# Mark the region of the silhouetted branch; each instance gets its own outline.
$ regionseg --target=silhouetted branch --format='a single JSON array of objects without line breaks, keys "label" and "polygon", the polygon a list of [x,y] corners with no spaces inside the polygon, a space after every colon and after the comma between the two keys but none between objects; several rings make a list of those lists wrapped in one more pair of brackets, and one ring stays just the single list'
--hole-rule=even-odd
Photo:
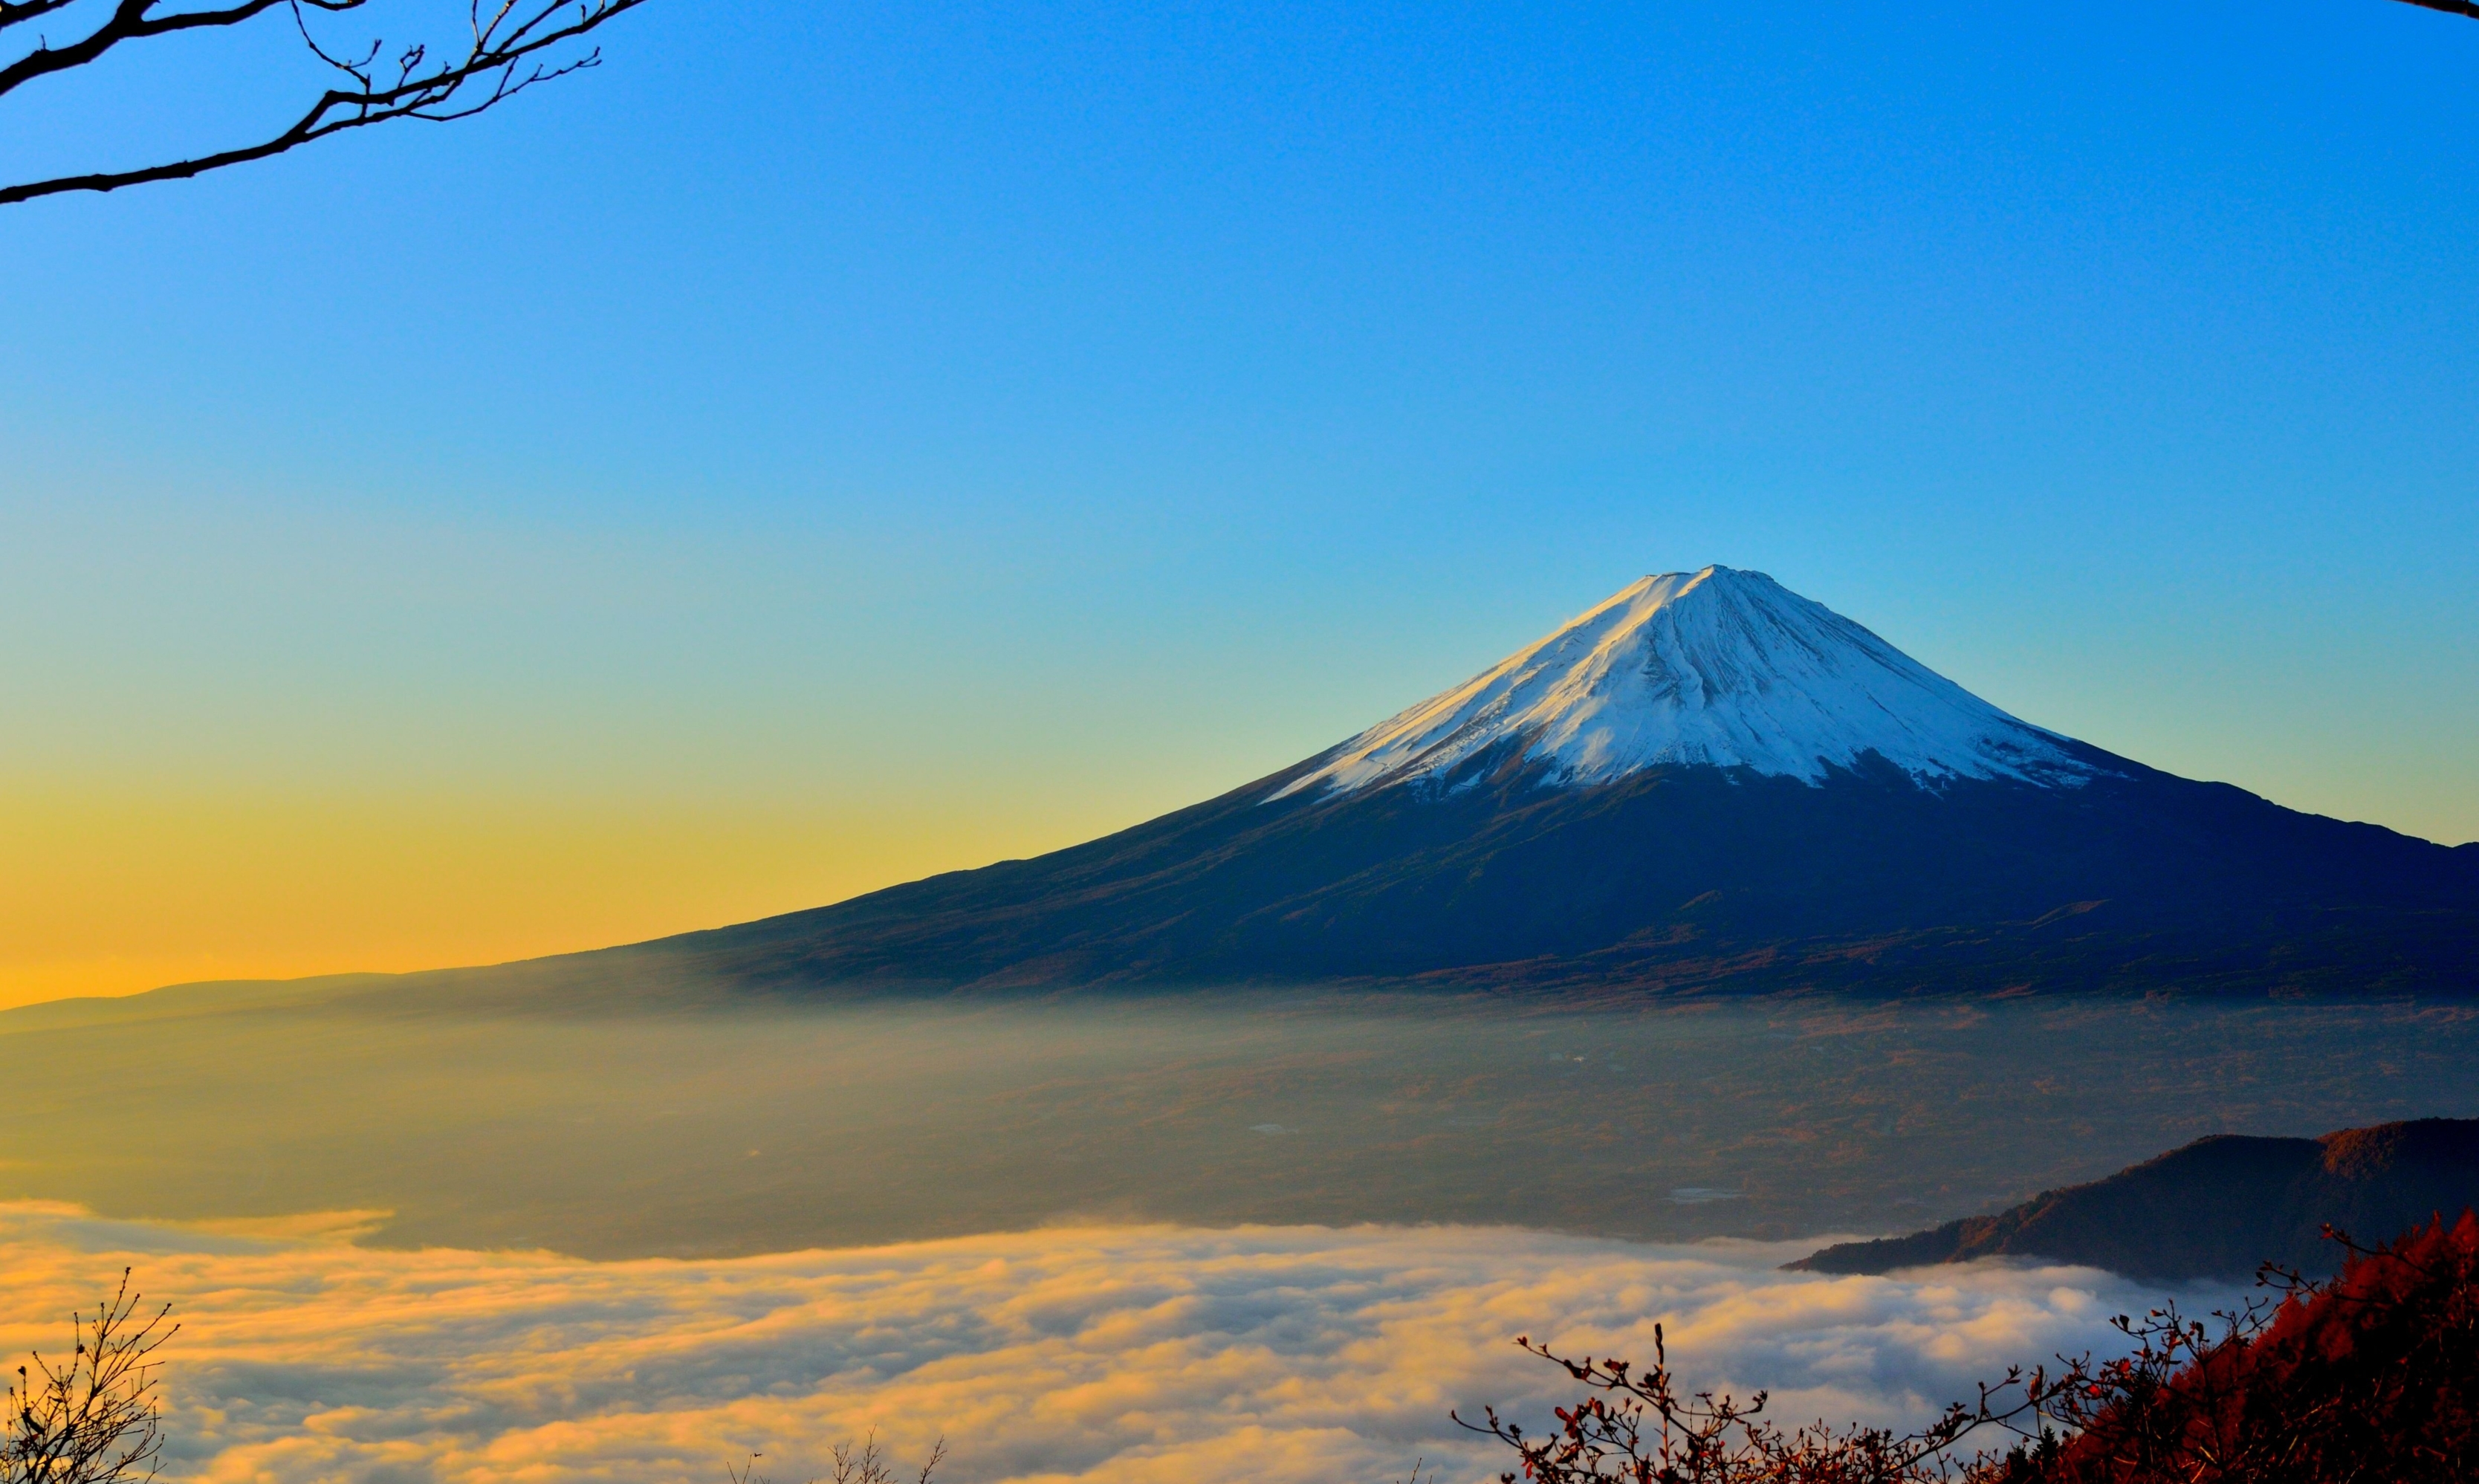
[{"label": "silhouetted branch", "polygon": [[[836,1444],[831,1450],[832,1475],[810,1478],[807,1484],[901,1484],[902,1469],[878,1446],[874,1429],[857,1447],[849,1442]],[[726,1466],[729,1484],[773,1484],[767,1475],[757,1472],[754,1465],[764,1455],[754,1452],[746,1463]],[[916,1473],[912,1484],[932,1484],[935,1469],[947,1458],[947,1442],[942,1434]]]},{"label": "silhouetted branch", "polygon": [[[2083,1368],[2070,1364],[2059,1375],[2010,1369],[1999,1383],[1980,1386],[1977,1404],[1955,1403],[1931,1425],[1908,1434],[1857,1425],[1835,1430],[1820,1422],[1786,1432],[1764,1416],[1769,1394],[1759,1391],[1745,1402],[1707,1392],[1682,1396],[1667,1362],[1664,1327],[1654,1328],[1654,1365],[1638,1370],[1625,1359],[1570,1359],[1521,1336],[1517,1345],[1564,1369],[1592,1394],[1554,1411],[1556,1430],[1533,1435],[1489,1407],[1478,1424],[1450,1412],[1457,1424],[1495,1439],[1517,1452],[1522,1478],[1537,1484],[1930,1484],[1994,1467],[1999,1455],[1985,1451],[1964,1460],[1956,1453],[1964,1440],[1987,1428],[2027,1439],[2064,1393],[2086,1383]],[[1502,1484],[1515,1484],[1516,1472],[1501,1473]]]},{"label": "silhouetted branch", "polygon": [[[400,118],[438,122],[471,117],[537,84],[600,64],[600,47],[557,59],[548,55],[646,0],[471,0],[469,40],[452,59],[432,64],[426,44],[407,44],[389,64],[378,61],[389,48],[382,39],[358,54],[334,51],[313,34],[308,12],[340,13],[363,9],[371,0],[241,0],[220,9],[170,11],[164,0],[117,0],[106,17],[81,38],[57,49],[42,42],[0,66],[0,96],[34,79],[90,64],[124,43],[199,28],[239,26],[283,5],[312,54],[346,81],[321,93],[291,125],[260,141],[195,157],[123,170],[63,176],[0,188],[0,205],[75,191],[107,192],[134,185],[187,177],[282,153],[337,133]],[[0,0],[0,33],[64,8],[75,0]]]},{"label": "silhouetted branch", "polygon": [[143,1316],[125,1268],[115,1295],[97,1306],[92,1321],[74,1319],[72,1354],[57,1366],[37,1353],[9,1391],[7,1427],[0,1435],[0,1484],[100,1484],[153,1479],[162,1446],[154,1354],[180,1327],[163,1327],[170,1306]]},{"label": "silhouetted branch", "polygon": [[[40,46],[0,68],[0,94],[5,94],[32,79],[90,64],[123,42],[185,30],[237,25],[290,0],[246,0],[225,9],[155,14],[151,0],[120,0],[106,19],[86,36],[63,47]],[[38,0],[39,6],[13,7],[0,16],[0,30],[57,7],[61,0]],[[328,9],[348,9],[364,0],[308,0]]]}]

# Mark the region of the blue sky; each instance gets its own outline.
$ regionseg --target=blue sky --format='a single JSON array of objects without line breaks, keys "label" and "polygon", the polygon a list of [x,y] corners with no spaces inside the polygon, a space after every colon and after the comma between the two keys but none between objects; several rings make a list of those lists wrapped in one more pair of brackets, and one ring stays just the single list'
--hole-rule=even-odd
[{"label": "blue sky", "polygon": [[[2380,0],[2086,7],[706,5],[658,0],[607,31],[607,64],[467,124],[377,131],[197,182],[0,210],[0,800],[52,831],[111,812],[135,851],[227,809],[294,812],[217,890],[265,877],[233,964],[300,909],[286,855],[396,850],[371,806],[555,833],[581,818],[663,817],[677,869],[623,891],[542,844],[586,917],[544,900],[527,951],[698,925],[1084,837],[1266,773],[1478,668],[1639,575],[1717,561],[1772,572],[2021,715],[2170,769],[2452,841],[2479,834],[2479,24]],[[0,156],[12,175],[250,127],[299,67],[281,31],[10,102]],[[389,931],[383,967],[484,953],[447,903]],[[698,819],[772,821],[762,868]],[[117,953],[102,908],[45,962]]]}]

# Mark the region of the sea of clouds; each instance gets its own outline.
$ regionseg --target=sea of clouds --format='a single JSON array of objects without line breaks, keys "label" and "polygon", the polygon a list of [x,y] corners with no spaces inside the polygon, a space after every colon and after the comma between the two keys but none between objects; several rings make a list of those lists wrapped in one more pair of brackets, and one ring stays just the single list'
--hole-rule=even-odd
[{"label": "sea of clouds", "polygon": [[[104,1220],[70,1206],[0,1203],[0,1354],[60,1346],[71,1308],[90,1306],[126,1265],[150,1300],[169,1300],[183,1327],[168,1348],[167,1473],[206,1481],[723,1480],[725,1467],[758,1452],[760,1471],[793,1482],[822,1471],[832,1444],[871,1432],[907,1460],[946,1437],[952,1481],[1392,1481],[1424,1458],[1445,1480],[1494,1478],[1503,1459],[1447,1420],[1491,1402],[1533,1420],[1573,1390],[1566,1375],[1509,1343],[1525,1333],[1573,1351],[1648,1357],[1655,1321],[1667,1324],[1672,1362],[1696,1388],[1771,1389],[1777,1417],[1915,1424],[2009,1365],[2111,1346],[2110,1315],[2146,1308],[2159,1294],[2089,1269],[1976,1265],[1882,1278],[1811,1276],[1776,1270],[1815,1243],[1660,1246],[1481,1227],[1077,1227],[725,1260],[594,1263],[546,1253],[367,1249],[350,1243],[368,1214],[203,1229]],[[2203,1308],[2227,1294],[2183,1293]]]}]

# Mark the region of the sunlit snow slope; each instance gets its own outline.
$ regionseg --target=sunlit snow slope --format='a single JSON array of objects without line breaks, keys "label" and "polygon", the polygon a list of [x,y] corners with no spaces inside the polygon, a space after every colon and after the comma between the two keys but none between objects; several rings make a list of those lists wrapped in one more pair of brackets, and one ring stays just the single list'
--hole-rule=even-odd
[{"label": "sunlit snow slope", "polygon": [[1274,794],[1350,792],[1399,779],[1442,777],[1481,753],[1507,746],[1546,767],[1545,782],[1602,783],[1659,764],[1706,764],[1817,781],[1873,753],[1921,780],[1968,778],[2079,784],[2094,773],[2093,765],[2064,751],[2055,735],[2014,718],[1923,666],[1866,628],[1760,574],[1715,567],[1646,577],[1469,681],[1409,709],[1344,743],[1320,766]]}]

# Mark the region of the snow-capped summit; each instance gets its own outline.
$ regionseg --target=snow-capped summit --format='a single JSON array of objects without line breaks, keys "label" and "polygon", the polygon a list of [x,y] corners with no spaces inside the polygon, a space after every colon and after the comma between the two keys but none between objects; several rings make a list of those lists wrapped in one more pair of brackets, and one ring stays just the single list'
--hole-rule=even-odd
[{"label": "snow-capped summit", "polygon": [[1698,572],[1648,576],[1472,679],[1400,713],[1335,749],[1321,765],[1272,795],[1348,793],[1398,780],[1441,777],[1482,752],[1513,744],[1555,784],[1599,783],[1659,764],[1706,764],[1822,782],[1830,769],[1853,767],[1872,752],[1925,783],[1952,778],[2008,779],[2051,785],[2082,783],[2097,770],[2060,745],[2062,738],[2014,718],[1915,661],[1863,627],[1759,574],[1711,565]]}]

